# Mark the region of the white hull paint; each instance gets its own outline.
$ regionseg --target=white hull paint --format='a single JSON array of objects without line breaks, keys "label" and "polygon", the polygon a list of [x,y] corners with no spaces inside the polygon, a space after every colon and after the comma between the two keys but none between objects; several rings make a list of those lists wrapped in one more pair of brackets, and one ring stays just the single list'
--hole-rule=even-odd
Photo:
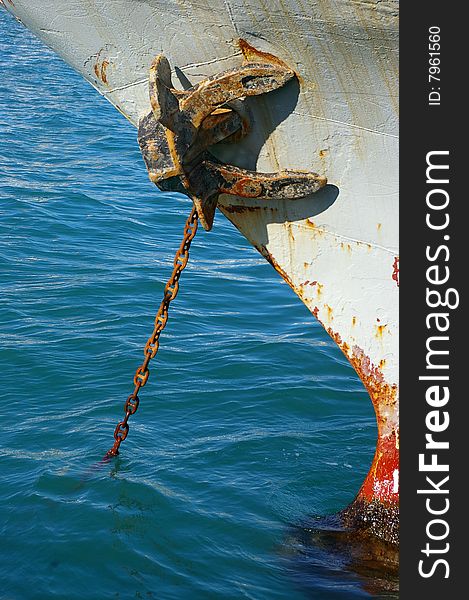
[{"label": "white hull paint", "polygon": [[249,99],[255,127],[248,137],[238,144],[218,147],[217,154],[225,161],[266,172],[284,169],[306,169],[326,176],[330,185],[312,196],[299,200],[268,201],[221,196],[221,211],[274,266],[333,337],[355,367],[371,395],[377,413],[379,438],[375,461],[357,499],[397,507],[398,497],[398,262],[398,4],[395,0],[118,0],[83,0],[73,3],[56,0],[4,0],[5,6],[122,112],[135,125],[149,111],[148,72],[151,60],[163,52],[175,69],[173,81],[182,88],[242,62],[238,41],[241,37],[256,48],[277,55],[298,73],[298,81],[265,96]]}]

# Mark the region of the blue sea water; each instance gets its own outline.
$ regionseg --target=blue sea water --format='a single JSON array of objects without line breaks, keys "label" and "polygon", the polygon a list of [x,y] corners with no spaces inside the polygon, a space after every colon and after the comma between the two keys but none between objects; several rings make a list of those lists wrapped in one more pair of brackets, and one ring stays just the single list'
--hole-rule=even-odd
[{"label": "blue sea water", "polygon": [[110,445],[153,321],[191,203],[182,196],[161,193],[149,182],[132,126],[85,82],[4,11],[0,10],[0,381],[3,398],[0,437],[0,528],[1,532],[0,597],[7,599],[152,599],[336,599],[385,597],[374,577],[349,568],[347,561],[308,541],[302,527],[347,505],[354,497],[371,463],[376,437],[375,417],[367,394],[348,362],[289,287],[220,213],[211,232],[198,232],[151,375],[119,457],[105,464],[98,463]]}]

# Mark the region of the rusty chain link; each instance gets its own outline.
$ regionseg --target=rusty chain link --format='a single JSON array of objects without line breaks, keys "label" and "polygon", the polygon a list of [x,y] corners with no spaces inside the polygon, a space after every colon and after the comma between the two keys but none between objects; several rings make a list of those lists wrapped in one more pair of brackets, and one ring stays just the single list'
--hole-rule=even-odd
[{"label": "rusty chain link", "polygon": [[164,296],[155,318],[153,331],[144,348],[144,354],[145,358],[142,365],[138,367],[134,377],[134,390],[125,402],[124,409],[125,414],[124,419],[117,424],[114,433],[114,446],[106,453],[105,458],[110,458],[119,454],[120,444],[126,439],[129,429],[128,418],[135,413],[139,405],[138,391],[146,384],[150,373],[148,366],[152,358],[156,356],[159,346],[159,337],[166,325],[169,314],[169,306],[171,302],[177,295],[179,288],[179,281],[181,274],[188,262],[191,243],[197,231],[198,221],[197,211],[194,206],[185,224],[183,241],[176,253],[173,264],[174,268],[164,290]]}]

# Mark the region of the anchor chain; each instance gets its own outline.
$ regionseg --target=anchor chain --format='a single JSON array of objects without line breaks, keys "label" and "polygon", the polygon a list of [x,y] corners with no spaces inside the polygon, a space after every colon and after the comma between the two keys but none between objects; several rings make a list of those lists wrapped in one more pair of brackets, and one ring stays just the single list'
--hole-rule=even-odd
[{"label": "anchor chain", "polygon": [[159,346],[159,337],[166,325],[169,314],[169,306],[172,300],[177,296],[179,289],[179,281],[181,274],[188,262],[191,243],[197,231],[198,221],[198,213],[194,206],[185,224],[183,240],[175,255],[172,273],[164,289],[164,295],[155,318],[153,331],[148,339],[144,348],[144,362],[137,368],[134,378],[134,389],[132,393],[127,399],[124,406],[125,415],[123,420],[118,423],[114,432],[114,443],[111,449],[106,452],[105,459],[118,455],[120,445],[127,437],[129,430],[128,420],[137,410],[140,402],[138,392],[147,382],[150,372],[148,368],[150,361],[156,356]]},{"label": "anchor chain", "polygon": [[138,142],[151,180],[163,191],[182,192],[191,198],[194,205],[185,227],[183,240],[174,260],[174,268],[164,290],[164,296],[155,319],[154,329],[144,348],[144,360],[134,376],[134,390],[124,404],[125,417],[115,427],[113,447],[105,454],[105,459],[118,455],[121,443],[126,439],[129,430],[128,419],[139,408],[139,389],[146,384],[150,372],[147,366],[158,351],[160,334],[167,324],[169,305],[178,293],[180,276],[188,261],[189,249],[199,221],[206,230],[211,229],[220,194],[268,200],[277,200],[301,198],[318,191],[328,183],[326,177],[310,172],[286,170],[275,173],[260,173],[222,163],[208,149],[221,141],[235,143],[249,132],[249,119],[241,99],[269,93],[282,87],[296,76],[295,72],[276,56],[256,49],[243,40],[238,41],[244,58],[242,65],[217,74],[184,91],[174,89],[171,78],[171,67],[166,57],[160,54],[151,63],[149,78],[149,95],[151,111],[139,121]]}]

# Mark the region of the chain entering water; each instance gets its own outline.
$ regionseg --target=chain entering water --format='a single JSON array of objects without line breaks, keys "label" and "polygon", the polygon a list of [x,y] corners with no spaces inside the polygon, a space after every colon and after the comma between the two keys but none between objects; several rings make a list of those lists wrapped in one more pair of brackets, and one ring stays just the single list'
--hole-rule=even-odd
[{"label": "chain entering water", "polygon": [[185,224],[183,239],[174,259],[174,266],[173,271],[164,289],[164,296],[156,315],[154,329],[145,346],[144,353],[145,358],[142,364],[137,370],[134,377],[134,391],[127,399],[124,406],[125,415],[123,420],[118,423],[114,432],[114,445],[106,453],[105,458],[110,458],[119,454],[120,444],[126,439],[129,429],[128,418],[135,413],[139,405],[138,391],[146,384],[150,373],[148,366],[152,358],[156,356],[159,346],[159,337],[167,322],[170,302],[177,296],[179,288],[179,279],[188,262],[191,243],[196,233],[198,224],[198,212],[194,206]]}]

